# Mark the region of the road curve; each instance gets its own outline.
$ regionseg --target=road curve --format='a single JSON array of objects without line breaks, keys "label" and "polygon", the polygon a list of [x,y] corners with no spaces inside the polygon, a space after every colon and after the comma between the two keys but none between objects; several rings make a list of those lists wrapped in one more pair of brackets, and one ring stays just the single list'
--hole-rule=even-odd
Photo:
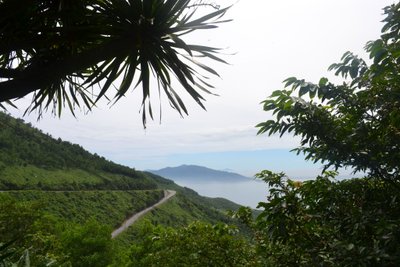
[{"label": "road curve", "polygon": [[113,231],[111,235],[112,238],[114,238],[120,234],[124,231],[141,217],[145,214],[149,212],[167,201],[176,194],[176,191],[170,190],[164,190],[164,196],[160,201],[153,205],[133,215],[129,218],[123,222],[121,226]]}]

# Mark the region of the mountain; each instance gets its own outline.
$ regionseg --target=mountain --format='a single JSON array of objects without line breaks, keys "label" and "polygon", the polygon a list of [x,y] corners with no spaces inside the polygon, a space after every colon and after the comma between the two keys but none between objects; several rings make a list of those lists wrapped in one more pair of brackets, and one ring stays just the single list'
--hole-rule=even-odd
[{"label": "mountain", "polygon": [[172,181],[150,173],[138,171],[132,168],[115,163],[95,154],[89,152],[79,145],[54,138],[20,119],[16,119],[0,111],[0,204],[9,197],[21,201],[28,201],[39,202],[42,206],[43,211],[50,213],[61,220],[70,220],[80,223],[87,219],[92,217],[113,227],[120,222],[124,220],[126,216],[142,209],[157,201],[161,196],[162,190],[169,189],[178,192],[175,197],[161,208],[166,210],[161,213],[152,212],[147,219],[162,224],[172,226],[185,225],[193,221],[198,220],[214,223],[218,221],[231,221],[223,212],[227,209],[237,210],[240,206],[230,201],[223,199],[202,197],[192,190],[178,186]]},{"label": "mountain", "polygon": [[0,111],[0,190],[42,189],[47,190],[120,189],[131,190],[156,189],[156,183],[139,171],[110,161],[96,154],[92,154],[80,146],[60,139],[55,139],[39,130],[26,123],[21,119],[16,119]]},{"label": "mountain", "polygon": [[193,165],[183,165],[176,167],[168,167],[158,170],[153,170],[149,171],[149,172],[174,180],[188,180],[205,181],[209,182],[213,181],[224,182],[234,182],[249,181],[249,178],[236,173],[224,171],[216,170],[201,166]]}]

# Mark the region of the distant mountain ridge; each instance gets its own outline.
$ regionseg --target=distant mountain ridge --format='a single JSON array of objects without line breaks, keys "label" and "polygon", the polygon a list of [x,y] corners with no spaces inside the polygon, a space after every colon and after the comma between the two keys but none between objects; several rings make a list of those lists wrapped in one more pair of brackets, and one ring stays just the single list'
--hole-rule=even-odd
[{"label": "distant mountain ridge", "polygon": [[204,181],[233,182],[248,181],[249,178],[239,174],[231,172],[225,171],[216,170],[201,166],[195,165],[183,165],[175,167],[168,167],[158,170],[150,170],[149,172],[168,178],[174,180],[189,180]]}]

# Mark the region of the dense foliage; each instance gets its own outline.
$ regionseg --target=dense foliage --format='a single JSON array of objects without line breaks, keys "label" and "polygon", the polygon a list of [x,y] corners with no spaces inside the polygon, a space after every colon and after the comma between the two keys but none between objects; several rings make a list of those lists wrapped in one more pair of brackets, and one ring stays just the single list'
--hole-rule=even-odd
[{"label": "dense foliage", "polygon": [[286,89],[275,91],[270,98],[264,101],[264,110],[271,111],[276,114],[276,118],[257,125],[260,127],[259,133],[267,133],[271,135],[277,133],[282,135],[288,132],[301,137],[301,146],[295,150],[299,153],[303,152],[307,159],[324,162],[327,168],[331,166],[337,168],[345,166],[350,167],[357,171],[367,172],[371,177],[392,181],[397,184],[400,180],[400,86],[399,66],[400,56],[400,3],[384,9],[386,16],[381,38],[366,45],[366,50],[369,54],[372,64],[368,66],[367,62],[349,52],[345,53],[340,63],[331,65],[330,70],[336,70],[335,74],[343,76],[347,80],[342,84],[336,85],[323,78],[316,84],[292,77],[286,80]]},{"label": "dense foliage", "polygon": [[32,206],[32,202],[16,201],[12,199],[3,199],[0,205],[0,224],[2,227],[0,229],[0,266],[93,266],[106,266],[102,263],[109,263],[113,260],[111,236],[111,228],[109,225],[101,224],[92,219],[84,223],[77,224],[66,221],[62,221],[48,215],[44,215],[42,211],[37,207]]},{"label": "dense foliage", "polygon": [[112,262],[113,258],[113,246],[111,240],[111,227],[98,224],[95,220],[90,220],[83,225],[76,225],[67,229],[67,230],[62,233],[61,238],[61,248],[66,256],[63,261],[68,263],[72,266],[85,266],[89,267],[106,266]]},{"label": "dense foliage", "polygon": [[[137,250],[143,235],[143,226],[147,225],[146,221],[158,226],[151,227],[154,231],[147,231],[148,235],[154,234],[158,231],[173,231],[169,229],[164,229],[162,225],[174,227],[183,227],[196,221],[200,221],[213,223],[222,222],[232,223],[235,222],[213,207],[210,198],[202,201],[200,196],[192,198],[192,192],[185,192],[187,189],[181,189],[174,198],[150,213],[126,232],[114,239],[110,239],[111,228],[115,227],[124,220],[126,216],[140,210],[147,205],[151,205],[152,198],[157,196],[156,192],[113,192],[101,191],[85,192],[81,191],[73,192],[54,192],[24,191],[4,193],[0,194],[0,237],[0,258],[1,256],[1,245],[7,244],[12,241],[6,252],[13,252],[7,260],[17,261],[22,256],[28,253],[32,266],[42,266],[52,262],[54,266],[71,263],[75,266],[95,266],[104,261],[113,266],[125,266],[132,261],[130,249],[133,243]],[[214,234],[215,242],[220,242],[217,237],[227,235],[232,236],[232,240],[226,241],[227,245],[235,243],[236,238],[244,242],[235,231],[222,231]],[[234,229],[225,225],[224,229]],[[243,261],[247,261],[248,257],[243,257]],[[210,225],[205,229],[213,229]],[[180,252],[184,252],[183,246]]]},{"label": "dense foliage", "polygon": [[130,258],[130,263],[126,266],[212,266],[254,266],[257,262],[255,252],[251,245],[242,237],[239,236],[236,228],[223,224],[211,225],[197,222],[185,227],[178,229],[159,227],[155,228],[150,225],[143,227],[139,237],[140,242],[136,243],[131,247]]},{"label": "dense foliage", "polygon": [[47,191],[19,190],[21,191],[14,191],[4,192],[0,194],[0,202],[10,197],[22,203],[31,203],[37,207],[43,212],[46,212],[62,220],[78,223],[84,223],[91,218],[115,228],[121,224],[124,220],[133,214],[138,212],[158,202],[163,196],[163,191],[159,190],[145,191],[147,190],[125,191],[109,191],[105,190],[97,191],[63,191],[59,192]]},{"label": "dense foliage", "polygon": [[[158,94],[165,93],[172,107],[180,113],[188,113],[175,85],[176,81],[199,105],[204,108],[200,91],[208,93],[213,88],[207,80],[206,74],[219,75],[213,69],[199,62],[197,58],[206,58],[221,62],[225,62],[216,56],[219,49],[199,45],[187,44],[182,40],[182,36],[197,30],[216,28],[227,9],[218,9],[218,6],[190,0],[96,0],[47,1],[43,0],[27,1],[0,0],[0,102],[20,98],[34,91],[31,108],[43,111],[51,108],[60,115],[62,107],[66,106],[73,112],[75,107],[84,106],[91,109],[99,99],[107,99],[114,98],[115,102],[139,85],[142,87],[142,99],[143,123],[146,124],[146,113],[153,117],[150,103],[151,79],[155,79],[158,86]],[[213,7],[212,12],[198,17],[198,7]]]},{"label": "dense foliage", "polygon": [[25,189],[68,190],[91,189],[156,189],[156,184],[144,174],[128,167],[117,164],[95,154],[94,155],[84,149],[80,146],[60,139],[55,139],[37,129],[32,128],[30,124],[26,124],[20,119],[15,119],[8,115],[0,112],[0,188],[7,189]]},{"label": "dense foliage", "polygon": [[259,206],[263,210],[254,222],[250,216],[250,210],[242,209],[236,214],[243,219],[254,229],[256,238],[258,254],[273,266],[395,266],[400,260],[399,250],[400,246],[400,195],[395,187],[378,180],[368,179],[355,179],[339,181],[334,180],[335,173],[329,172],[312,180],[304,182],[298,182],[288,179],[283,173],[277,174],[268,171],[264,171],[257,175],[270,186],[270,194],[267,202],[260,202]]}]

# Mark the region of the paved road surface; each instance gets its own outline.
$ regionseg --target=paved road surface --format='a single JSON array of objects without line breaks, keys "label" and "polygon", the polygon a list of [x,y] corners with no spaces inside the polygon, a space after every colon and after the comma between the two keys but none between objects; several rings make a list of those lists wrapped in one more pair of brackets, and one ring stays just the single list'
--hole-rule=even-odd
[{"label": "paved road surface", "polygon": [[165,190],[164,192],[164,196],[160,201],[153,205],[133,215],[125,221],[123,223],[119,228],[115,229],[112,233],[112,238],[114,238],[123,232],[137,220],[144,215],[165,202],[176,194],[176,191],[170,190]]}]

